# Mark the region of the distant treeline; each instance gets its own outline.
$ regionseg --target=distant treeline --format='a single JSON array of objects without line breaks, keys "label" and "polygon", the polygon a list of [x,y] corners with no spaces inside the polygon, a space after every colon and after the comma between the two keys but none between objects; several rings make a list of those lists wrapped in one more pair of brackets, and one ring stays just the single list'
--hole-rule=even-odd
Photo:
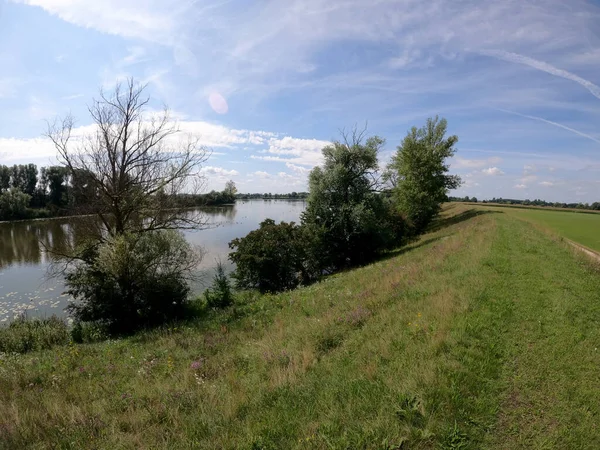
[{"label": "distant treeline", "polygon": [[[54,217],[85,213],[89,204],[99,195],[91,190],[90,174],[80,170],[70,171],[66,166],[53,166],[37,168],[36,164],[23,164],[10,166],[0,165],[0,220],[17,220]],[[228,181],[223,191],[214,191],[204,194],[179,194],[172,197],[174,207],[214,206],[234,203],[236,199],[236,189],[234,181]]]},{"label": "distant treeline", "polygon": [[[527,199],[523,200],[517,199],[513,199],[493,198],[490,200],[482,200],[481,203],[493,203],[511,205],[536,206],[543,207],[565,208],[574,209],[591,210],[600,211],[600,202],[595,202],[591,204],[587,203],[571,203],[549,202],[539,199],[531,200]],[[466,197],[448,197],[449,201],[454,202],[478,202],[477,198],[465,196]]]},{"label": "distant treeline", "polygon": [[236,195],[236,198],[241,199],[306,199],[310,193],[307,192],[293,192],[289,193],[280,194],[264,193],[241,193]]}]

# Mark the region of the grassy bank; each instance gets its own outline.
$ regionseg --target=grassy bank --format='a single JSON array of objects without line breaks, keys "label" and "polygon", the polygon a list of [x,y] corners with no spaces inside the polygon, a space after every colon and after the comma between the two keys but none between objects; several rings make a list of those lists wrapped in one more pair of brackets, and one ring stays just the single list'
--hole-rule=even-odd
[{"label": "grassy bank", "polygon": [[537,208],[520,207],[516,208],[512,208],[505,206],[494,206],[485,205],[475,207],[485,210],[498,210],[507,214],[511,214],[518,218],[527,220],[586,247],[600,253],[600,213],[588,211],[584,212],[576,210],[570,211],[563,211],[552,209],[545,210]]},{"label": "grassy bank", "polygon": [[97,344],[57,346],[52,350],[0,357],[0,448],[395,448],[600,448],[600,379],[598,374],[600,329],[599,274],[573,250],[509,214],[479,210],[451,204],[435,231],[378,263],[337,275],[310,287],[274,296],[249,296],[236,307],[188,325],[141,334],[136,337]]}]

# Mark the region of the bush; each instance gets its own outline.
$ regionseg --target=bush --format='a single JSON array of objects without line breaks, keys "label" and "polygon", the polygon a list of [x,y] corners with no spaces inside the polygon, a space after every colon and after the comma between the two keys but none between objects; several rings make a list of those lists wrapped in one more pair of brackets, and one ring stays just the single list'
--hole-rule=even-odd
[{"label": "bush", "polygon": [[180,233],[175,231],[157,231],[134,235],[129,234],[112,237],[96,247],[85,249],[85,262],[79,264],[65,276],[68,293],[75,299],[67,308],[77,322],[94,322],[107,329],[111,333],[126,333],[145,326],[155,326],[171,320],[182,318],[185,314],[185,305],[189,291],[186,277],[198,262],[198,256]]},{"label": "bush", "polygon": [[69,330],[65,321],[53,315],[52,317],[43,319],[28,319],[24,317],[19,318],[10,323],[8,327],[4,327],[0,328],[0,352],[7,353],[21,353],[52,348],[53,346],[67,344],[70,340]]},{"label": "bush", "polygon": [[0,193],[0,220],[10,220],[25,219],[29,217],[29,212],[28,207],[31,197],[28,195],[15,188],[11,188],[10,190]]},{"label": "bush", "polygon": [[233,295],[230,281],[224,270],[222,263],[219,262],[216,267],[211,288],[207,289],[204,294],[207,306],[211,308],[225,308],[233,304]]},{"label": "bush", "polygon": [[236,269],[232,275],[238,287],[249,289],[258,289],[262,292],[276,292],[294,288],[300,284],[309,280],[312,276],[307,259],[304,238],[304,230],[293,222],[276,224],[272,219],[266,219],[260,225],[259,229],[250,232],[246,237],[233,240],[229,243],[229,247],[234,250],[229,256],[230,260],[236,264]]}]

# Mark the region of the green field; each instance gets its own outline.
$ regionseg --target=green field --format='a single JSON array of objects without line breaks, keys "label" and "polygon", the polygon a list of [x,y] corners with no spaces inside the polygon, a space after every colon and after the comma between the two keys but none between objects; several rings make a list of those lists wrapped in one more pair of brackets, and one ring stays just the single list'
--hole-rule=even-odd
[{"label": "green field", "polygon": [[490,207],[486,205],[482,207],[488,209],[500,210],[508,214],[512,214],[520,218],[530,221],[547,228],[571,240],[579,243],[593,250],[600,252],[600,214],[594,213],[569,212],[551,209],[547,210],[536,209],[523,207],[519,208],[509,208],[500,206],[496,207]]},{"label": "green field", "polygon": [[507,213],[492,212],[457,204],[448,206],[435,231],[377,263],[334,276],[317,285],[274,296],[247,296],[229,311],[209,314],[197,322],[98,344],[59,346],[52,350],[0,357],[0,448],[115,448],[368,449],[600,449],[600,301],[600,275],[596,268],[567,245]]}]

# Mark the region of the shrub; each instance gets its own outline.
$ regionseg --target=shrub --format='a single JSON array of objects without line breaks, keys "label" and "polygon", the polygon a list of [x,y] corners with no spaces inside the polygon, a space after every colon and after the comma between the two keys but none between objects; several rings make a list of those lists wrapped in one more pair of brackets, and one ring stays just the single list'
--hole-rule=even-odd
[{"label": "shrub", "polygon": [[68,292],[74,299],[67,308],[77,321],[95,322],[113,333],[129,332],[141,327],[158,325],[184,316],[186,302],[189,291],[187,277],[198,262],[198,256],[180,233],[172,230],[150,232],[137,235],[126,234],[112,237],[99,245],[85,250],[85,260],[65,275]]},{"label": "shrub", "polygon": [[43,319],[29,319],[22,317],[16,319],[10,323],[8,327],[4,327],[0,328],[0,352],[7,353],[24,353],[30,351],[49,349],[56,345],[68,344],[70,337],[68,327],[65,321],[53,315],[52,317]]},{"label": "shrub", "polygon": [[246,236],[229,242],[229,247],[234,250],[229,255],[230,260],[236,264],[236,269],[232,275],[238,287],[252,289],[256,288],[263,292],[275,292],[294,288],[312,277],[307,260],[304,242],[304,230],[293,222],[276,224],[272,219],[266,219],[261,223],[259,228],[251,232]]},{"label": "shrub", "polygon": [[0,193],[0,220],[12,220],[28,218],[29,212],[28,207],[31,197],[28,195],[15,188],[11,188],[10,190]]},{"label": "shrub", "polygon": [[222,263],[220,261],[217,265],[213,279],[213,283],[211,287],[205,291],[204,296],[208,307],[213,308],[225,308],[233,304],[233,295],[230,281],[224,270]]}]

